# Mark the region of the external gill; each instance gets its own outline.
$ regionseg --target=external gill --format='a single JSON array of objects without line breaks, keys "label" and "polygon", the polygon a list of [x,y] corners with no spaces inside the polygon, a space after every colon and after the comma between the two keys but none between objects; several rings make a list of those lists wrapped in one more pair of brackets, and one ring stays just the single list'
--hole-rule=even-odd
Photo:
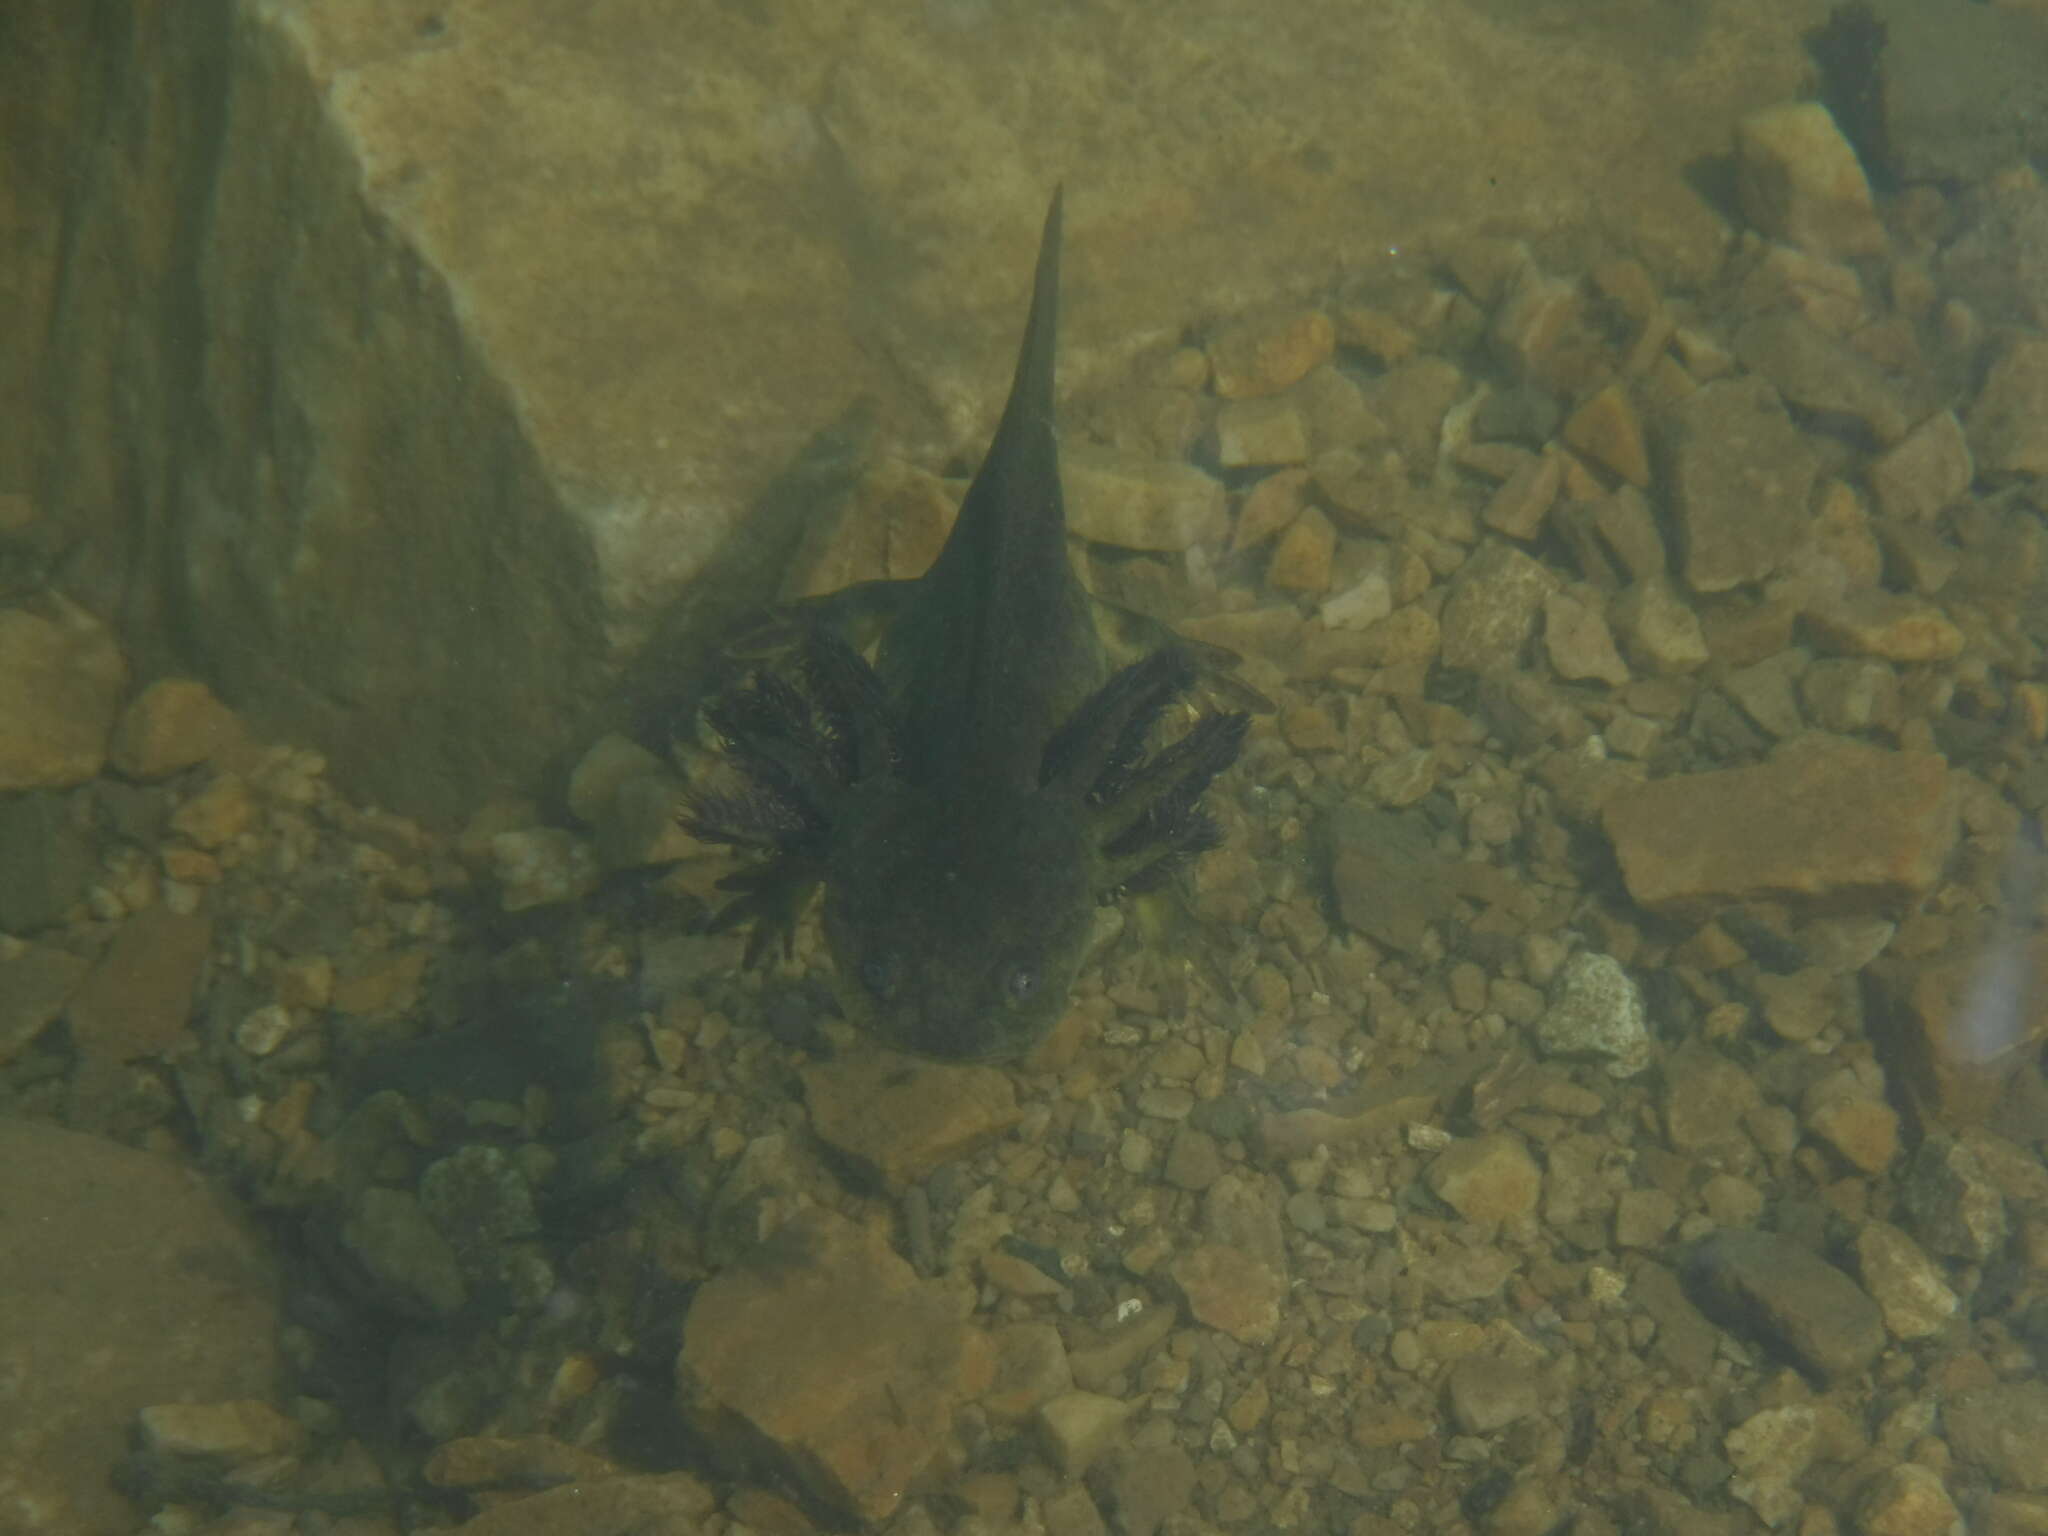
[{"label": "external gill", "polygon": [[827,849],[844,795],[861,781],[895,766],[895,744],[879,681],[865,661],[832,635],[813,630],[805,635],[791,677],[767,670],[706,706],[704,718],[721,742],[725,784],[691,792],[677,820],[690,834],[758,858],[717,883],[734,898],[707,920],[705,931],[718,932],[751,924],[744,963],[752,966],[775,940],[788,955],[798,919],[823,877]]},{"label": "external gill", "polygon": [[1169,646],[1117,671],[1081,704],[1049,740],[1041,757],[1040,784],[1083,795],[1094,804],[1115,796],[1121,784],[1142,757],[1147,737],[1168,706],[1192,684],[1193,672],[1183,652]]},{"label": "external gill", "polygon": [[1189,732],[1133,771],[1120,793],[1103,807],[1102,849],[1106,859],[1105,883],[1112,889],[1139,892],[1155,887],[1179,862],[1216,845],[1222,838],[1216,822],[1198,808],[1201,796],[1215,777],[1235,761],[1249,721],[1245,714],[1229,713],[1204,716]]},{"label": "external gill", "polygon": [[1048,745],[1041,774],[1042,782],[1084,788],[1104,862],[1101,883],[1104,893],[1144,891],[1158,885],[1178,862],[1216,844],[1220,837],[1215,823],[1199,809],[1199,799],[1211,781],[1235,760],[1249,719],[1242,713],[1205,715],[1186,735],[1147,757],[1146,740],[1169,706],[1192,686],[1195,670],[1184,652],[1170,646],[1120,671],[1084,702]]}]

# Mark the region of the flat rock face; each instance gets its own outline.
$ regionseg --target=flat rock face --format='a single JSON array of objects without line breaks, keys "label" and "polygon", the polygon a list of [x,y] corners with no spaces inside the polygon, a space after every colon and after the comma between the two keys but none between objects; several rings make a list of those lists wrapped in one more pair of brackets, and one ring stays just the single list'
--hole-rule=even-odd
[{"label": "flat rock face", "polygon": [[771,1448],[786,1478],[844,1517],[866,1522],[885,1520],[947,1441],[955,1408],[993,1381],[993,1358],[985,1335],[967,1324],[947,1292],[924,1281],[875,1234],[816,1208],[793,1218],[748,1259],[701,1287],[687,1315],[678,1369],[687,1407],[700,1427],[744,1454]]},{"label": "flat rock face", "polygon": [[63,241],[24,241],[2,288],[54,310],[33,359],[0,370],[0,387],[48,415],[37,497],[86,532],[82,594],[140,643],[145,676],[181,657],[261,731],[319,744],[345,780],[404,810],[455,813],[559,751],[619,656],[718,549],[801,444],[861,396],[879,402],[886,439],[914,461],[980,449],[1008,376],[1036,223],[1053,184],[1068,183],[1069,295],[1063,362],[1068,387],[1245,301],[1308,291],[1344,267],[1429,267],[1415,241],[1509,223],[1606,228],[1681,282],[1706,274],[1730,232],[1677,171],[1725,148],[1736,115],[1796,93],[1819,3],[1722,0],[1643,29],[1633,8],[1609,4],[1558,25],[1549,8],[1409,0],[1370,9],[1325,0],[1255,15],[1226,0],[1179,6],[1168,24],[1135,0],[1088,8],[780,6],[770,27],[747,9],[625,1],[592,18],[537,0],[425,13],[396,3],[218,0],[141,11],[118,37],[47,19],[6,52],[6,94],[32,139],[9,228],[63,228]]},{"label": "flat rock face", "polygon": [[1920,895],[1932,887],[1955,840],[1956,822],[1945,762],[1936,755],[1887,751],[1837,737],[1812,737],[1790,744],[1764,763],[1657,780],[1616,793],[1602,817],[1633,899],[1657,912],[1700,913],[1722,904],[1793,898],[1831,909],[1865,909]]},{"label": "flat rock face", "polygon": [[1759,377],[1712,382],[1691,394],[1671,415],[1667,433],[1672,469],[1672,502],[1683,545],[1685,582],[1696,592],[1720,592],[1770,576],[1796,546],[1810,516],[1807,505],[1818,467],[1813,452],[1792,423],[1775,391]]},{"label": "flat rock face", "polygon": [[269,1398],[277,1371],[273,1277],[260,1247],[199,1180],[171,1162],[100,1139],[26,1121],[0,1119],[0,1292],[8,1301],[0,1311],[0,1494],[8,1531],[23,1536],[127,1536],[136,1526],[135,1509],[109,1486],[109,1474],[128,1450],[138,1411],[153,1404]]},{"label": "flat rock face", "polygon": [[996,1138],[1015,1124],[1019,1114],[1012,1080],[1003,1072],[983,1066],[911,1061],[876,1051],[853,1055],[804,1069],[802,1075],[813,1128],[823,1140],[893,1185],[904,1185]]},{"label": "flat rock face", "polygon": [[717,1500],[706,1486],[688,1473],[617,1476],[566,1484],[489,1508],[458,1528],[458,1536],[695,1536],[714,1515]]}]

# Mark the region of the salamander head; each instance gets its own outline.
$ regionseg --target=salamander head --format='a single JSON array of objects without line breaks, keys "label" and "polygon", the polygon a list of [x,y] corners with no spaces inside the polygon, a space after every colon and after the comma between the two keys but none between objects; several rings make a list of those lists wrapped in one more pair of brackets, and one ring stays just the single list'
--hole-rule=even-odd
[{"label": "salamander head", "polygon": [[893,778],[854,792],[868,803],[849,807],[825,882],[823,921],[843,1000],[854,1022],[884,1044],[916,1054],[948,1060],[1012,1059],[1026,1054],[1057,1025],[1088,949],[1097,902],[1093,878],[1099,862],[1086,812],[1074,798],[1049,791],[1002,797],[998,804],[943,801]]}]

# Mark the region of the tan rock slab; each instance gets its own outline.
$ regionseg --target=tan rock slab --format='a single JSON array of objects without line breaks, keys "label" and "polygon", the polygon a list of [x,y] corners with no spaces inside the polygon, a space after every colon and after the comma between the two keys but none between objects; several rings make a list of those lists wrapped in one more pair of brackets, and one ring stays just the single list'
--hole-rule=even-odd
[{"label": "tan rock slab", "polygon": [[1373,406],[1368,404],[1365,389],[1346,371],[1329,362],[1315,369],[1287,392],[1307,423],[1313,447],[1317,450],[1365,444],[1384,438],[1389,429]]},{"label": "tan rock slab", "polygon": [[1541,1185],[1541,1172],[1519,1135],[1504,1131],[1454,1143],[1432,1161],[1425,1174],[1432,1191],[1469,1221],[1492,1222],[1514,1219],[1533,1211]]},{"label": "tan rock slab", "polygon": [[1207,345],[1216,393],[1229,401],[1278,394],[1330,359],[1335,346],[1335,326],[1329,315],[1319,310],[1273,309],[1245,317],[1224,329]]},{"label": "tan rock slab", "polygon": [[1653,574],[1618,593],[1610,605],[1609,616],[1632,660],[1649,672],[1665,675],[1685,674],[1704,666],[1711,655],[1699,617],[1667,577]]},{"label": "tan rock slab", "polygon": [[1229,401],[1218,411],[1215,425],[1218,461],[1224,468],[1303,464],[1310,456],[1310,427],[1300,408],[1292,399],[1262,398]]},{"label": "tan rock slab", "polygon": [[1993,366],[1967,417],[1967,436],[1978,466],[1988,474],[2048,475],[2048,340],[2027,336],[2015,341]]},{"label": "tan rock slab", "polygon": [[992,1418],[1004,1423],[1020,1423],[1045,1403],[1074,1388],[1073,1373],[1059,1329],[1052,1322],[1019,1322],[998,1328],[991,1337],[995,1363],[992,1383],[979,1402]]},{"label": "tan rock slab", "polygon": [[1315,507],[1306,507],[1278,539],[1268,564],[1266,579],[1268,585],[1279,591],[1317,597],[1329,589],[1337,544],[1337,533],[1327,517]]},{"label": "tan rock slab", "polygon": [[[1410,604],[1396,609],[1363,633],[1364,644],[1354,653],[1365,665],[1422,666],[1439,657],[1442,649],[1441,623],[1425,606]],[[1302,655],[1309,668],[1304,675],[1327,675],[1327,665],[1316,665],[1325,661],[1342,665],[1347,658],[1342,647],[1332,645],[1319,654],[1313,647]]]},{"label": "tan rock slab", "polygon": [[21,608],[0,609],[0,793],[77,784],[96,776],[102,766],[127,675],[125,663],[109,632],[86,614],[67,605],[51,616]]},{"label": "tan rock slab", "polygon": [[1532,540],[1541,529],[1562,485],[1564,474],[1562,455],[1550,453],[1522,456],[1490,498],[1481,519],[1489,527],[1514,539]]},{"label": "tan rock slab", "polygon": [[1020,1116],[1010,1075],[988,1066],[920,1061],[879,1050],[863,1050],[803,1070],[802,1081],[813,1130],[822,1140],[895,1186],[915,1182],[938,1166],[957,1159],[1010,1130]]},{"label": "tan rock slab", "polygon": [[143,1443],[154,1451],[189,1456],[217,1456],[239,1462],[301,1450],[307,1439],[305,1428],[263,1400],[246,1399],[224,1402],[179,1402],[159,1404],[141,1410],[137,1424]]},{"label": "tan rock slab", "polygon": [[1894,724],[1899,714],[1900,692],[1897,674],[1885,662],[1864,658],[1828,658],[1812,662],[1800,680],[1800,695],[1809,720],[1824,730],[1847,733]]},{"label": "tan rock slab", "polygon": [[1743,363],[1770,382],[1787,401],[1808,411],[1856,422],[1882,445],[1896,444],[1907,432],[1911,419],[1902,393],[1870,358],[1794,310],[1774,310],[1747,320],[1736,334],[1734,346]]},{"label": "tan rock slab", "polygon": [[1134,459],[1098,452],[1067,452],[1061,462],[1069,529],[1075,536],[1124,549],[1177,552],[1198,544],[1221,542],[1229,524],[1223,484],[1193,465]]},{"label": "tan rock slab", "polygon": [[1791,743],[1762,764],[1659,779],[1623,789],[1607,800],[1602,817],[1633,899],[1653,911],[1700,916],[1726,903],[1790,899],[1830,909],[1868,910],[1919,897],[1936,882],[1957,834],[1946,762],[1937,755],[1888,751],[1838,737],[1813,737]]},{"label": "tan rock slab", "polygon": [[1489,338],[1519,376],[1549,390],[1569,392],[1577,381],[1569,375],[1586,354],[1578,344],[1583,334],[1584,304],[1577,284],[1543,272],[1532,263],[1520,266],[1494,316]]},{"label": "tan rock slab", "polygon": [[789,600],[828,594],[862,581],[877,579],[908,579],[924,574],[936,556],[955,521],[966,481],[948,479],[894,457],[884,457],[868,465],[834,517],[831,503],[816,507],[778,596]]},{"label": "tan rock slab", "polygon": [[707,1485],[688,1472],[582,1479],[494,1505],[455,1529],[458,1536],[699,1536],[719,1509],[720,1499]]},{"label": "tan rock slab", "polygon": [[1626,577],[1639,580],[1667,573],[1667,557],[1661,531],[1644,495],[1632,485],[1623,485],[1592,505],[1592,524],[1620,564]]},{"label": "tan rock slab", "polygon": [[1857,1234],[1855,1248],[1858,1268],[1863,1284],[1880,1306],[1887,1329],[1899,1339],[1919,1339],[1940,1332],[1955,1314],[1961,1302],[1944,1277],[1941,1268],[1906,1231],[1884,1222],[1871,1220]]},{"label": "tan rock slab", "polygon": [[129,916],[70,999],[65,1014],[79,1048],[97,1061],[116,1063],[164,1053],[186,1038],[186,1027],[210,948],[212,925],[206,916],[180,914],[158,905]]},{"label": "tan rock slab", "polygon": [[1415,353],[1419,344],[1415,333],[1397,317],[1384,310],[1362,305],[1341,305],[1335,315],[1337,338],[1342,344],[1362,350],[1384,365],[1393,365],[1406,360]]},{"label": "tan rock slab", "polygon": [[241,749],[246,739],[238,720],[204,683],[188,677],[166,677],[151,684],[127,704],[115,726],[107,755],[112,768],[127,777],[148,782]]},{"label": "tan rock slab", "polygon": [[1344,734],[1327,709],[1317,704],[1302,704],[1284,707],[1279,714],[1279,726],[1282,737],[1295,750],[1305,752],[1325,752],[1342,750],[1344,743]]},{"label": "tan rock slab", "polygon": [[678,1370],[681,1403],[694,1425],[736,1453],[770,1456],[782,1477],[841,1518],[878,1523],[890,1517],[908,1489],[950,1442],[954,1411],[993,1382],[993,1354],[986,1336],[964,1322],[955,1298],[942,1287],[922,1281],[879,1235],[820,1208],[797,1214],[754,1252],[698,1289],[685,1320]]},{"label": "tan rock slab", "polygon": [[1895,662],[1927,662],[1951,660],[1960,655],[1965,641],[1961,630],[1940,607],[1921,598],[1878,590],[1865,590],[1809,605],[1804,614],[1807,630],[1822,647],[1838,655],[1869,656]]},{"label": "tan rock slab", "polygon": [[1796,1485],[1819,1450],[1818,1413],[1811,1404],[1797,1402],[1752,1413],[1723,1436],[1722,1444],[1733,1474],[1728,1480],[1728,1493],[1748,1505],[1763,1524],[1774,1529],[1789,1525],[1804,1501]]},{"label": "tan rock slab", "polygon": [[130,1536],[143,1516],[111,1487],[108,1473],[128,1453],[141,1410],[163,1404],[269,1399],[277,1386],[275,1279],[261,1241],[194,1172],[168,1160],[49,1125],[0,1118],[0,1292],[9,1299],[0,1312],[0,1489],[7,1491],[3,1524],[11,1536]]},{"label": "tan rock slab", "polygon": [[1099,1331],[1076,1319],[1062,1326],[1074,1385],[1090,1391],[1103,1391],[1115,1376],[1128,1370],[1165,1340],[1180,1318],[1176,1308],[1168,1305],[1147,1306]]},{"label": "tan rock slab", "polygon": [[1038,1411],[1039,1435],[1056,1466],[1070,1479],[1080,1478],[1092,1463],[1118,1440],[1124,1425],[1139,1405],[1099,1394],[1077,1390],[1064,1393],[1043,1404]]},{"label": "tan rock slab", "polygon": [[559,1482],[590,1481],[619,1475],[619,1466],[597,1452],[539,1434],[511,1436],[467,1436],[439,1444],[421,1469],[428,1482],[440,1488],[483,1488]]},{"label": "tan rock slab", "polygon": [[1944,1423],[1950,1446],[1959,1458],[1978,1467],[2007,1488],[2035,1492],[2048,1490],[2048,1382],[2034,1378],[1974,1387],[1956,1394],[1944,1407]]},{"label": "tan rock slab", "polygon": [[1797,684],[1808,657],[1803,651],[1787,650],[1764,660],[1727,672],[1722,681],[1723,690],[1752,722],[1772,737],[1781,739],[1799,734],[1806,726],[1797,704]]},{"label": "tan rock slab", "polygon": [[1616,1245],[1623,1248],[1655,1249],[1665,1241],[1678,1218],[1676,1203],[1668,1193],[1657,1189],[1632,1189],[1624,1191],[1617,1197],[1613,1230]]},{"label": "tan rock slab", "polygon": [[1641,419],[1623,386],[1610,382],[1584,401],[1565,422],[1561,433],[1566,444],[1631,485],[1641,488],[1650,484],[1650,461]]},{"label": "tan rock slab", "polygon": [[1959,553],[1930,522],[1894,523],[1881,529],[1878,567],[1887,562],[1897,574],[1897,582],[1910,590],[1926,596],[1938,592],[1953,578],[1961,563]]},{"label": "tan rock slab", "polygon": [[1318,608],[1318,615],[1326,628],[1365,630],[1391,615],[1394,601],[1392,588],[1385,571],[1369,570],[1352,585],[1326,599]]},{"label": "tan rock slab", "polygon": [[1967,1528],[1961,1512],[1947,1491],[1940,1473],[1927,1466],[1906,1462],[1888,1468],[1862,1490],[1856,1499],[1854,1528],[1865,1536],[1950,1536]]},{"label": "tan rock slab", "polygon": [[1915,427],[1904,439],[1872,463],[1868,472],[1872,489],[1883,515],[1900,520],[1929,520],[1968,490],[1976,473],[1966,435],[1954,412],[1943,410]]},{"label": "tan rock slab", "polygon": [[1855,153],[1825,106],[1811,100],[1770,107],[1750,114],[1737,123],[1736,140],[1738,194],[1744,214],[1763,233],[1819,255],[1844,256],[1870,255],[1886,249],[1886,237],[1875,211],[1869,185]]},{"label": "tan rock slab", "polygon": [[339,1012],[353,1016],[364,1016],[410,1006],[417,994],[432,953],[426,947],[414,947],[401,950],[376,954],[331,981],[331,1005]]},{"label": "tan rock slab", "polygon": [[1760,377],[1747,376],[1708,383],[1684,399],[1664,417],[1672,504],[1681,544],[1685,582],[1697,593],[1715,593],[1760,580],[1774,572],[1800,544],[1812,517],[1808,501],[1819,469],[1813,450],[1789,418],[1776,391]]},{"label": "tan rock slab", "polygon": [[1809,1118],[1809,1129],[1838,1152],[1857,1171],[1872,1175],[1881,1174],[1897,1156],[1900,1134],[1898,1113],[1889,1104],[1878,1100],[1854,1099],[1819,1106]]},{"label": "tan rock slab", "polygon": [[1543,1410],[1542,1384],[1536,1370],[1526,1362],[1473,1352],[1455,1361],[1446,1373],[1445,1394],[1453,1420],[1464,1433],[1480,1435],[1496,1433],[1521,1420],[1533,1417]]},{"label": "tan rock slab", "polygon": [[249,827],[255,817],[257,807],[246,783],[238,774],[222,773],[177,808],[170,818],[170,829],[203,849],[218,849],[231,842]]},{"label": "tan rock slab", "polygon": [[1761,974],[1756,979],[1757,999],[1767,1027],[1781,1039],[1797,1044],[1813,1040],[1824,1030],[1840,1020],[1845,989],[1843,977],[1820,967],[1808,967],[1787,975]]},{"label": "tan rock slab", "polygon": [[1254,546],[1284,529],[1302,509],[1309,477],[1305,469],[1288,468],[1267,475],[1245,493],[1232,529],[1230,547],[1232,553]]},{"label": "tan rock slab", "polygon": [[1520,652],[1534,633],[1545,597],[1557,588],[1558,580],[1550,570],[1519,549],[1500,540],[1490,540],[1457,571],[1441,619],[1442,660],[1445,666],[1483,671],[1514,668]]},{"label": "tan rock slab", "polygon": [[1728,1057],[1697,1042],[1688,1042],[1675,1051],[1664,1065],[1666,1091],[1663,1112],[1666,1135],[1672,1146],[1685,1153],[1701,1155],[1703,1160],[1724,1161],[1749,1143],[1742,1120],[1760,1106],[1760,1092],[1748,1074]]},{"label": "tan rock slab", "polygon": [[1629,670],[1618,652],[1606,621],[1600,610],[1564,593],[1554,592],[1545,595],[1543,633],[1546,652],[1557,676],[1568,681],[1595,680],[1619,687],[1630,680]]},{"label": "tan rock slab", "polygon": [[1183,1295],[1192,1318],[1241,1342],[1255,1345],[1269,1342],[1277,1331],[1287,1286],[1285,1278],[1263,1262],[1225,1242],[1200,1243],[1175,1258],[1168,1267],[1168,1276]]}]

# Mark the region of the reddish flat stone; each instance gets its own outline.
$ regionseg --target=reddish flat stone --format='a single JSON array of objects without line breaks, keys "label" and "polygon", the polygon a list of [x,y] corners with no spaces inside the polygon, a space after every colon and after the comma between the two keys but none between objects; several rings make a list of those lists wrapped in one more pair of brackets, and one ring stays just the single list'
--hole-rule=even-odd
[{"label": "reddish flat stone", "polygon": [[678,1372],[685,1411],[700,1430],[742,1454],[771,1455],[785,1479],[841,1518],[878,1523],[892,1515],[907,1489],[948,1445],[954,1410],[993,1381],[993,1355],[985,1335],[965,1322],[950,1291],[920,1279],[877,1235],[821,1208],[795,1215],[746,1259],[701,1287],[687,1315]]},{"label": "reddish flat stone", "polygon": [[113,1063],[166,1052],[185,1040],[187,1022],[210,948],[211,922],[203,916],[182,914],[155,905],[129,916],[71,999],[66,1012],[79,1048],[98,1061]]},{"label": "reddish flat stone", "polygon": [[1793,743],[1762,764],[1662,779],[1618,792],[1605,804],[1603,820],[1633,899],[1652,911],[1694,913],[1749,900],[1793,899],[1834,910],[1878,908],[1923,895],[1937,879],[1956,837],[1956,821],[1944,760],[1936,755],[1887,751],[1838,737],[1809,737]]}]

